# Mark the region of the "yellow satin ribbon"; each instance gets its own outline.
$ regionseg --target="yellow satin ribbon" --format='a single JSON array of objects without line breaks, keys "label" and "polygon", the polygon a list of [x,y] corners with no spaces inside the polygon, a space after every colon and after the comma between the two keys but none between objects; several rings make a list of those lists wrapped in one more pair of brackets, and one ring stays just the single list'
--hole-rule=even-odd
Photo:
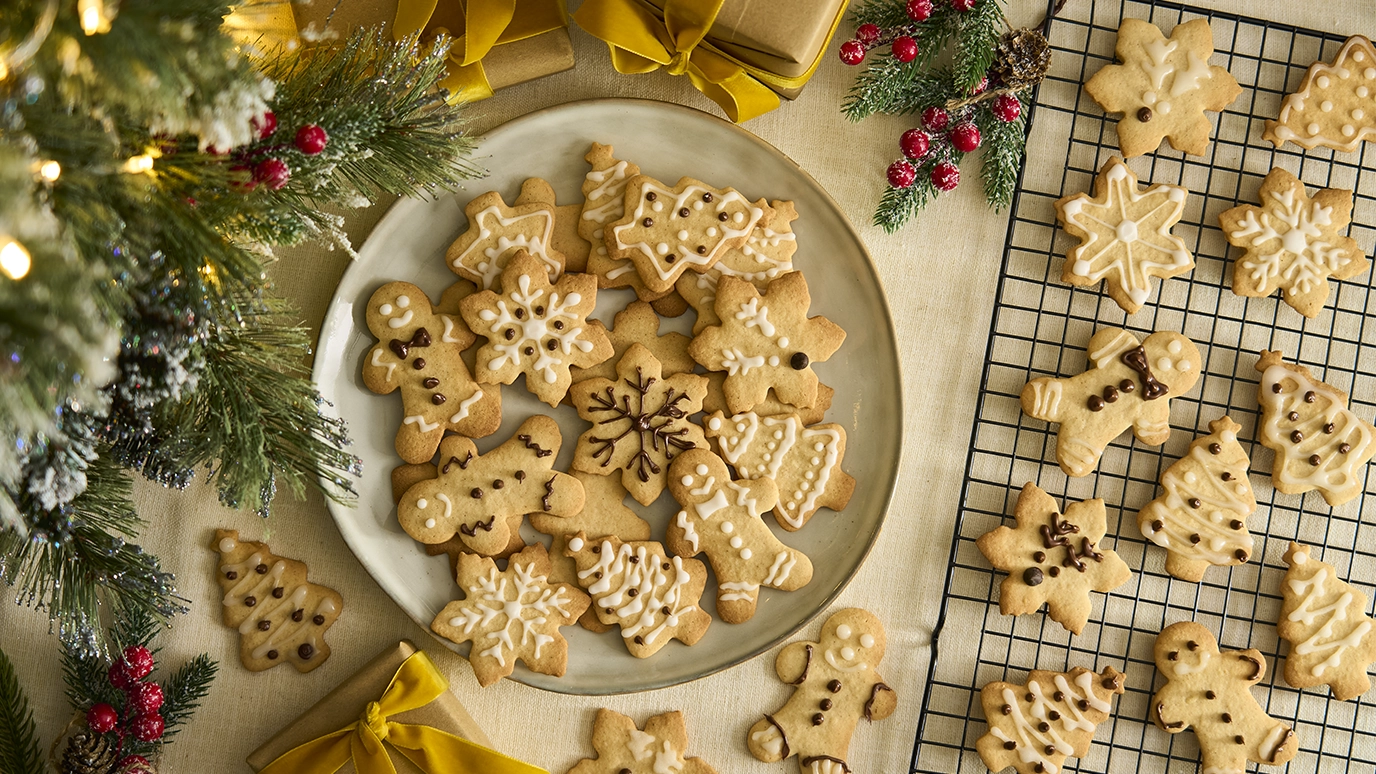
[{"label": "yellow satin ribbon", "polygon": [[355,723],[290,750],[263,769],[259,774],[333,774],[351,759],[358,774],[396,774],[384,743],[394,748],[427,774],[549,774],[545,770],[509,757],[435,728],[391,721],[389,717],[431,703],[449,688],[447,681],[423,651],[417,651],[405,660],[379,700],[368,704],[361,718]]},{"label": "yellow satin ribbon", "polygon": [[[464,7],[464,30],[432,30],[447,32],[455,36],[449,59],[448,75],[439,83],[451,93],[451,101],[475,101],[492,97],[493,91],[481,61],[494,46],[526,39],[567,26],[568,22],[565,0],[466,0]],[[425,29],[440,1],[456,3],[461,0],[400,0],[393,26],[394,36],[398,39]]]},{"label": "yellow satin ribbon", "polygon": [[[779,96],[770,88],[789,89],[801,87],[812,77],[825,51],[825,46],[804,74],[794,77],[785,77],[748,64],[704,40],[721,9],[724,0],[666,0],[662,20],[656,8],[641,0],[587,0],[574,14],[575,21],[586,30],[608,44],[614,68],[624,74],[648,73],[663,67],[672,75],[687,75],[695,87],[719,105],[733,122],[739,123],[775,109],[779,104]],[[834,19],[827,40],[834,33],[844,14],[845,2]]]}]

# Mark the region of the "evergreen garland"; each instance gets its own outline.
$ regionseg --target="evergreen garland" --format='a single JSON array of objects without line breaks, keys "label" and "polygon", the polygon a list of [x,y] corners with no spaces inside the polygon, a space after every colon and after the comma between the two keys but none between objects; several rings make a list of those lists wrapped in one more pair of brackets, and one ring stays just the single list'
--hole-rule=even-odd
[{"label": "evergreen garland", "polygon": [[43,774],[46,770],[39,745],[36,726],[26,697],[19,683],[13,666],[5,652],[0,649],[0,772],[7,774]]}]

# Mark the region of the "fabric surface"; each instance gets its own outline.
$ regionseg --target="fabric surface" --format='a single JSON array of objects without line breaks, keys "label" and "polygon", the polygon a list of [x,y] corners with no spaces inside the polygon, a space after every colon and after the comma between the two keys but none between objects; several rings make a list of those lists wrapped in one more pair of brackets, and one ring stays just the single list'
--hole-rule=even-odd
[{"label": "fabric surface", "polygon": [[[427,650],[453,684],[454,690],[501,751],[560,773],[594,752],[589,738],[596,709],[605,706],[644,722],[651,715],[676,709],[686,712],[690,755],[700,756],[721,772],[757,773],[795,771],[797,763],[760,764],[746,750],[746,731],[764,713],[780,707],[792,692],[773,675],[774,651],[714,676],[676,687],[634,695],[582,698],[551,694],[507,680],[479,690],[467,663],[433,641],[382,592],[346,547],[318,495],[299,502],[284,493],[268,521],[218,506],[213,490],[199,483],[180,493],[139,482],[136,492],[142,514],[153,526],[141,539],[177,575],[180,591],[193,605],[160,639],[163,662],[171,668],[204,649],[221,662],[221,673],[206,704],[169,749],[162,771],[213,774],[248,771],[244,756],[384,648],[405,636]],[[836,40],[802,97],[744,125],[791,157],[833,195],[867,242],[895,315],[904,377],[906,446],[893,502],[874,550],[834,607],[863,606],[882,618],[890,644],[880,671],[900,698],[893,718],[857,729],[848,758],[853,772],[895,774],[908,770],[956,514],[1007,219],[985,208],[974,162],[966,167],[966,184],[937,202],[902,232],[890,237],[868,223],[883,185],[883,169],[898,156],[897,137],[914,123],[913,118],[877,116],[853,126],[838,108],[857,71],[838,62]],[[341,591],[348,609],[328,635],[334,654],[325,666],[305,676],[285,667],[254,675],[239,665],[237,634],[221,625],[210,540],[216,527],[238,529],[310,564],[311,580]],[[594,97],[639,97],[678,102],[716,113],[715,107],[682,77],[617,75],[604,44],[576,28],[572,32],[577,58],[575,70],[507,89],[470,109],[475,133],[548,105]],[[34,706],[45,746],[71,718],[59,675],[58,648],[41,613],[7,603],[0,605],[0,644],[15,662]],[[283,252],[274,273],[280,292],[294,300],[308,325],[318,326],[348,258],[313,246]],[[1248,5],[1241,0],[1218,0],[1218,10],[1272,14],[1277,21],[1346,33],[1376,34],[1365,0]],[[347,232],[360,245],[390,202],[348,215]],[[1012,0],[1008,15],[1015,25],[1035,23],[1046,8],[1040,0]],[[798,635],[815,640],[824,615]],[[476,180],[468,187],[473,196],[487,189]],[[838,35],[843,39],[854,31],[844,23]]]}]

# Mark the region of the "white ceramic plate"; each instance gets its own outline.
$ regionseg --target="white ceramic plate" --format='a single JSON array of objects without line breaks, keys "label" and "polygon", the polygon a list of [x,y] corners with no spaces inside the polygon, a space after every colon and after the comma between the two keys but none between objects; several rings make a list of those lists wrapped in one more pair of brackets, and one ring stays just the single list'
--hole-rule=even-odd
[{"label": "white ceramic plate", "polygon": [[[511,202],[526,177],[541,177],[552,183],[561,204],[581,200],[580,185],[588,165],[582,160],[592,140],[614,145],[617,157],[635,161],[645,173],[670,182],[689,175],[751,196],[794,200],[798,211],[796,267],[804,271],[813,294],[812,315],[825,315],[848,331],[843,348],[815,371],[837,391],[826,421],[841,423],[850,435],[843,467],[859,481],[854,497],[843,512],[820,511],[799,533],[784,533],[767,514],[765,519],[784,542],[808,553],[816,570],[810,585],[791,593],[762,588],[757,614],[745,624],[731,625],[715,619],[703,639],[690,649],[675,640],[647,660],[630,656],[616,631],[596,635],[575,626],[560,630],[571,641],[567,674],[559,679],[517,668],[513,679],[557,692],[587,694],[634,692],[682,683],[743,662],[787,638],[825,608],[855,573],[879,532],[896,478],[901,448],[901,388],[893,326],[879,281],[860,239],[828,194],[790,159],[749,132],[702,112],[666,103],[631,100],[597,100],[561,105],[523,116],[488,133],[477,151],[490,175],[460,194],[433,201],[400,200],[377,226],[342,279],[323,323],[314,376],[322,394],[347,421],[363,466],[357,507],[329,506],[344,539],[382,588],[424,629],[446,603],[461,596],[443,556],[431,557],[398,526],[391,497],[389,473],[399,462],[392,443],[403,412],[397,395],[373,395],[361,382],[361,364],[374,342],[363,319],[367,300],[378,286],[398,278],[418,284],[434,299],[456,279],[442,260],[447,246],[467,227],[462,205],[477,193],[497,189]],[[476,442],[482,452],[507,439],[527,416],[551,410],[528,393],[523,376],[503,390],[504,421],[498,433]],[[556,467],[567,471],[577,436],[588,427],[570,407],[554,410],[565,438]],[[659,541],[676,506],[667,492],[647,509],[626,501],[652,523]],[[630,292],[599,292],[597,317],[607,320],[634,297]],[[692,311],[660,327],[690,332]],[[715,582],[709,582],[702,607],[714,611]],[[548,539],[525,527],[527,542]],[[463,654],[470,647],[439,641]]]}]

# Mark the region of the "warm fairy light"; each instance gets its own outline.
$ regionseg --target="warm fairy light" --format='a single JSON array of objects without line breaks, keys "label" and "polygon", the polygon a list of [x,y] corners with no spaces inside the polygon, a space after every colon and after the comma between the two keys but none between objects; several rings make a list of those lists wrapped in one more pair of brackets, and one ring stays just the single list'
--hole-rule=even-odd
[{"label": "warm fairy light", "polygon": [[42,163],[39,169],[39,174],[45,181],[52,182],[57,180],[61,173],[61,167],[58,161],[50,160]]},{"label": "warm fairy light", "polygon": [[152,155],[146,153],[130,157],[125,163],[123,169],[127,172],[136,174],[148,172],[152,170],[154,162]]},{"label": "warm fairy light", "polygon": [[78,10],[81,26],[85,35],[90,36],[100,33],[108,32],[110,28],[110,19],[106,14],[104,0],[78,0]]},{"label": "warm fairy light", "polygon": [[3,80],[7,78],[9,74],[9,69],[7,65],[2,61],[0,61],[0,80]]},{"label": "warm fairy light", "polygon": [[28,251],[16,240],[6,237],[0,237],[4,243],[0,250],[0,270],[13,279],[17,280],[23,278],[30,270],[33,261]]}]

